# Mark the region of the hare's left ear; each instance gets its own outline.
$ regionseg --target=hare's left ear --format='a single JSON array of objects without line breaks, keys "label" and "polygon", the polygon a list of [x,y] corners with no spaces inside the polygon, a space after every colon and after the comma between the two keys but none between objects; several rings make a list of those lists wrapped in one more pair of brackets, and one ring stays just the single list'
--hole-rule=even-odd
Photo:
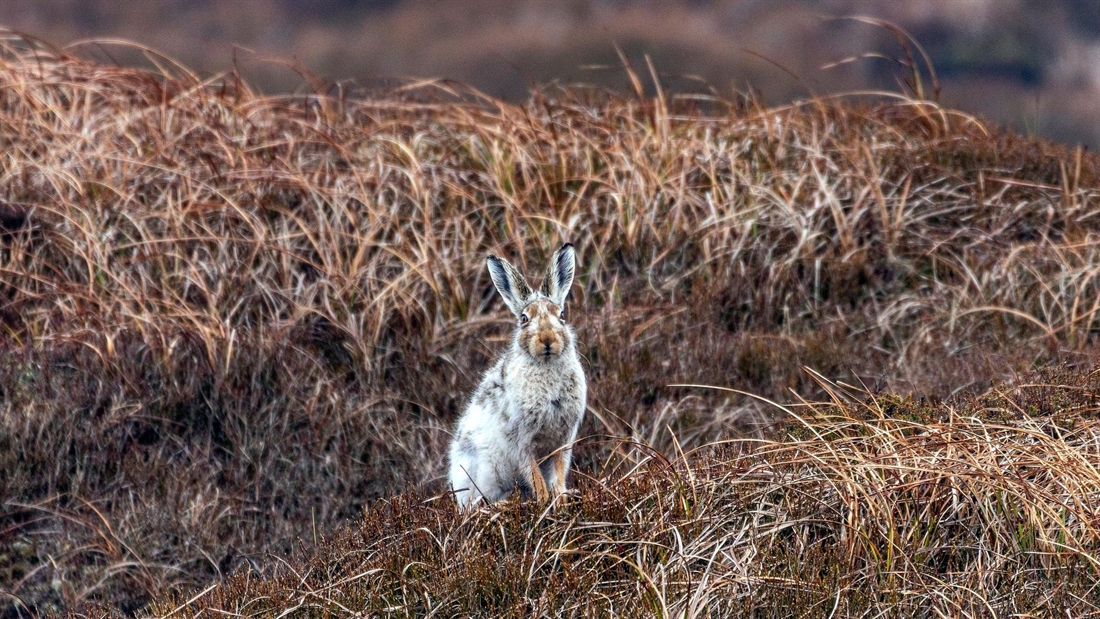
[{"label": "hare's left ear", "polygon": [[547,297],[558,306],[563,306],[568,295],[573,281],[575,268],[575,251],[572,244],[566,243],[556,251],[548,264],[540,292]]}]

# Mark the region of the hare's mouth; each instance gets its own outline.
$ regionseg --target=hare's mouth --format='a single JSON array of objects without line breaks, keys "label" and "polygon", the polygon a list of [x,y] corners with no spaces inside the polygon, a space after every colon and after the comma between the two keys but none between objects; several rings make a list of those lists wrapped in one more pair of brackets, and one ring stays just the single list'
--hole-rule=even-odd
[{"label": "hare's mouth", "polygon": [[553,338],[540,337],[536,338],[534,337],[524,342],[522,342],[523,346],[532,357],[541,360],[550,360],[561,354],[563,348],[560,341]]}]

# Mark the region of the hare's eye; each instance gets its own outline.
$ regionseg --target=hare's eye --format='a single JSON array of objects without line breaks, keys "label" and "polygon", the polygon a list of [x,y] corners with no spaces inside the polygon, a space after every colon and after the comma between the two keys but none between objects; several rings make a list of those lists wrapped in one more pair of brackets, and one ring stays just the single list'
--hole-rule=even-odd
[{"label": "hare's eye", "polygon": [[530,320],[529,316],[525,313],[522,313],[520,319],[520,324],[522,325],[526,325],[529,321]]},{"label": "hare's eye", "polygon": [[559,318],[561,321],[565,321],[566,317],[565,312],[566,311],[562,310],[561,311],[559,314]]}]

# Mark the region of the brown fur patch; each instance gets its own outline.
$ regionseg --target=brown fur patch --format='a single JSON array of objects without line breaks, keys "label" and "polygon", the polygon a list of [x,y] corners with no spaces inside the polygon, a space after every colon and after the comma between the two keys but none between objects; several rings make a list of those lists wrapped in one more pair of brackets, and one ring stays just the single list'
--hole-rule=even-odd
[{"label": "brown fur patch", "polygon": [[555,496],[563,494],[566,488],[566,460],[564,451],[560,451],[553,456],[553,466],[555,474],[555,483],[551,491]]},{"label": "brown fur patch", "polygon": [[528,473],[531,480],[531,486],[534,492],[537,501],[542,502],[546,502],[549,498],[549,493],[543,476],[539,468],[538,461],[532,456],[529,463]]},{"label": "brown fur patch", "polygon": [[521,326],[519,339],[520,347],[533,357],[538,358],[545,358],[554,357],[561,354],[565,346],[564,322],[559,317],[562,310],[559,306],[546,299],[538,299],[527,306],[523,313],[529,317],[527,324]]}]

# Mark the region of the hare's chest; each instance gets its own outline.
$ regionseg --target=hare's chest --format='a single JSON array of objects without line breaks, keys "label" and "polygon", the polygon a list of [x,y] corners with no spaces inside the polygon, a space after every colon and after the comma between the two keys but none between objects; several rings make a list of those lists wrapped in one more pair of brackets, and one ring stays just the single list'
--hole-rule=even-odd
[{"label": "hare's chest", "polygon": [[580,378],[571,372],[563,372],[550,376],[529,377],[515,394],[512,412],[512,421],[517,438],[522,438],[533,443],[553,444],[552,449],[559,447],[570,438],[583,410],[583,404],[580,400]]}]

